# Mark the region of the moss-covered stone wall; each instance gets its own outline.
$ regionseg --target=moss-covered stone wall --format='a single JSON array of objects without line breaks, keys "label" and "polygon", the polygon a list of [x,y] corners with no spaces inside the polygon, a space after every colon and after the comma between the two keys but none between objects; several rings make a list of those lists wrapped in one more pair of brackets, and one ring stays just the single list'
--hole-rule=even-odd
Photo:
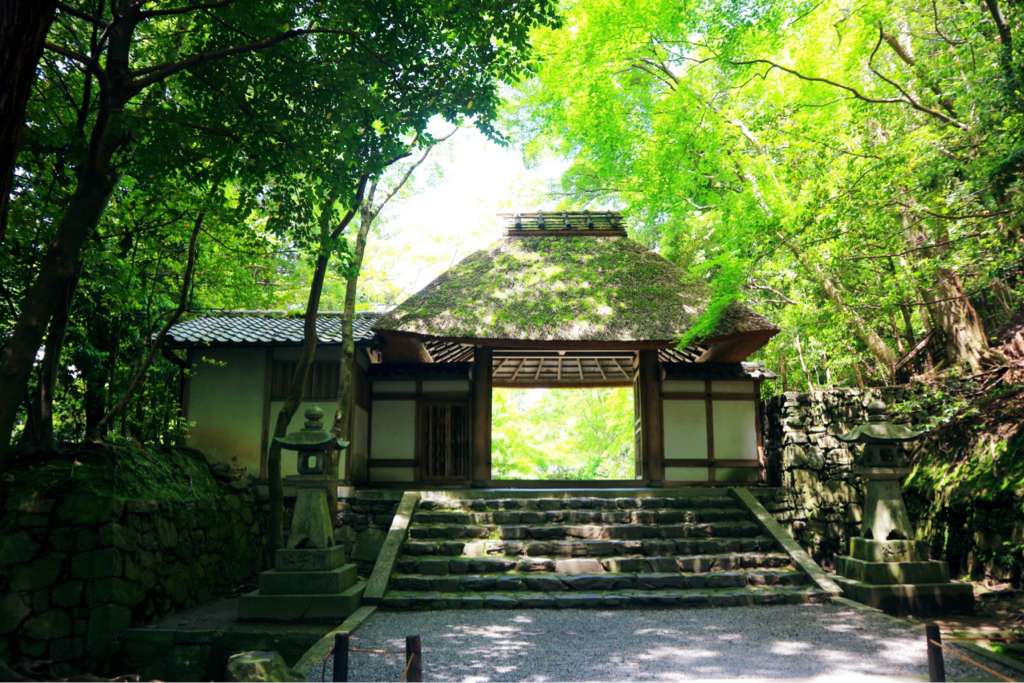
[{"label": "moss-covered stone wall", "polygon": [[196,494],[189,500],[186,491],[170,500],[124,498],[87,477],[80,482],[43,482],[37,478],[22,478],[22,486],[5,487],[6,501],[0,513],[0,657],[14,664],[35,660],[51,660],[55,676],[64,671],[103,670],[112,651],[112,638],[131,625],[148,623],[161,615],[241,590],[263,567],[263,538],[257,504],[249,482],[222,468],[208,468],[197,452],[175,452],[166,458],[187,458],[194,478],[183,481]]},{"label": "moss-covered stone wall", "polygon": [[765,501],[766,505],[813,557],[824,566],[831,567],[837,554],[844,551],[851,536],[857,533],[861,519],[863,494],[863,484],[853,472],[854,452],[835,437],[867,418],[866,404],[880,397],[879,392],[850,389],[834,389],[807,393],[788,392],[766,401],[764,413],[764,434],[769,483],[781,487],[772,500]]}]

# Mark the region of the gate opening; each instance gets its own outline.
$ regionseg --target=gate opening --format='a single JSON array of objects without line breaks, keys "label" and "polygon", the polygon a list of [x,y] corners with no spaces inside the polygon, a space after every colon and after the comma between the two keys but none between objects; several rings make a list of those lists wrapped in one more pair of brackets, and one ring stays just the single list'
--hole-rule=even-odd
[{"label": "gate opening", "polygon": [[628,386],[616,387],[566,388],[494,388],[492,398],[492,478],[502,480],[631,480],[637,477],[634,431],[634,390]]}]

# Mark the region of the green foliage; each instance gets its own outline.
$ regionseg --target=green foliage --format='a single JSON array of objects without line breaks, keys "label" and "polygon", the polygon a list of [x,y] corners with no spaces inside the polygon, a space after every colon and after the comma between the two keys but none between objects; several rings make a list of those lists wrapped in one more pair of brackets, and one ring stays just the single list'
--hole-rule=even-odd
[{"label": "green foliage", "polygon": [[[1006,319],[991,291],[1002,290],[1011,308],[1021,299],[1021,150],[1024,146],[1024,108],[1019,81],[1023,66],[1017,41],[1010,55],[1003,48],[986,4],[887,2],[843,3],[623,0],[578,0],[568,3],[563,28],[537,31],[536,44],[543,61],[536,78],[523,85],[510,117],[531,151],[555,150],[573,161],[562,181],[572,202],[622,207],[635,235],[713,286],[712,304],[684,343],[708,333],[730,301],[743,298],[783,328],[763,356],[793,386],[888,381],[891,370],[885,348],[897,359],[943,321],[928,300],[940,279],[956,274],[991,329]],[[998,3],[1014,31],[1024,17],[1018,5]]]},{"label": "green foliage", "polygon": [[635,478],[633,423],[634,417],[632,389],[626,388],[550,389],[518,389],[496,388],[493,394],[492,421],[492,471],[495,479],[549,480],[554,479],[611,479],[626,480]]}]

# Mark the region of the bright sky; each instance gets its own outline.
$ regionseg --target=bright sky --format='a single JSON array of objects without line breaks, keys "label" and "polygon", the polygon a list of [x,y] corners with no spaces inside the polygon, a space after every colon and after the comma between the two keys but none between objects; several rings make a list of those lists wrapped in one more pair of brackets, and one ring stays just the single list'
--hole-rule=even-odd
[{"label": "bright sky", "polygon": [[[360,286],[362,291],[375,302],[395,304],[419,289],[467,255],[490,244],[501,237],[502,225],[497,213],[553,209],[558,201],[559,180],[568,163],[557,159],[547,160],[530,169],[525,165],[521,149],[515,146],[503,147],[491,142],[474,128],[463,128],[431,152],[427,162],[418,168],[406,191],[395,197],[382,213],[369,238]],[[451,130],[451,125],[438,125],[434,134],[440,136]]]}]

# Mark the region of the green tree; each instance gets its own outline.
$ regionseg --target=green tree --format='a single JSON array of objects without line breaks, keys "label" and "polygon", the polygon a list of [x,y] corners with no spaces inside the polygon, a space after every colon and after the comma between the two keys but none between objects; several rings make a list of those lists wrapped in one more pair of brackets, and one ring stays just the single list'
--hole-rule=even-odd
[{"label": "green tree", "polygon": [[685,341],[697,340],[729,302],[743,296],[781,323],[783,331],[765,353],[792,381],[814,383],[891,380],[899,360],[926,339],[938,342],[937,366],[976,373],[993,358],[982,317],[998,322],[1002,307],[984,292],[1007,291],[1010,302],[1019,294],[1021,133],[1020,58],[1011,41],[1021,16],[1018,6],[868,2],[852,8],[842,3],[749,3],[714,0],[682,4],[640,0],[580,0],[569,7],[563,29],[540,31],[536,41],[544,66],[519,99],[513,118],[534,148],[552,147],[573,160],[564,182],[574,199],[623,206],[636,235],[714,286],[715,295],[701,323]]}]

